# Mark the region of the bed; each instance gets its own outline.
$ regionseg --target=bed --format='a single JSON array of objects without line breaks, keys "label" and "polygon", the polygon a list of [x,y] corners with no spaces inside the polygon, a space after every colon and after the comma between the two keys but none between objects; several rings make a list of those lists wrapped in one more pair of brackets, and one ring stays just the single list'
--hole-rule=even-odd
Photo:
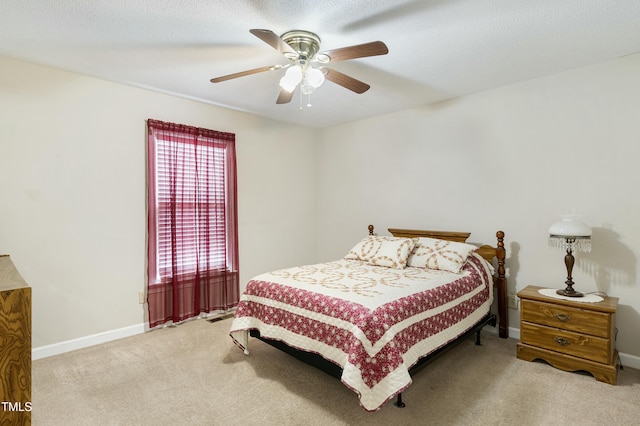
[{"label": "bed", "polygon": [[[498,326],[500,337],[508,338],[507,323],[504,233],[498,230],[496,245],[472,245],[466,242],[471,233],[399,229],[389,228],[390,236],[379,236],[374,233],[374,227],[369,224],[369,236],[356,244],[343,258],[336,261],[284,269],[259,275],[249,281],[236,310],[229,333],[234,343],[248,355],[250,335],[255,337],[335,376],[358,395],[360,405],[367,411],[376,411],[395,396],[397,406],[403,407],[402,392],[411,385],[412,377],[425,362],[471,333],[476,333],[477,344],[480,344],[480,330],[487,325]],[[492,312],[493,305],[497,305],[497,313]]]}]

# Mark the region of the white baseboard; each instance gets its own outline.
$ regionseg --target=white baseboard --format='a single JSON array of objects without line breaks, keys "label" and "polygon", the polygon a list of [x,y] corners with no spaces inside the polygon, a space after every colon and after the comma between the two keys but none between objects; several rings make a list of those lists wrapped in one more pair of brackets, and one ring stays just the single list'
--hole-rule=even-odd
[{"label": "white baseboard", "polygon": [[623,367],[628,367],[640,370],[640,357],[633,355],[623,353],[619,353],[620,361]]},{"label": "white baseboard", "polygon": [[[619,353],[620,361],[623,367],[628,367],[640,370],[640,357],[638,356],[628,354],[624,353]],[[517,328],[509,327],[508,332],[509,330],[509,337],[520,340],[520,330]],[[490,327],[485,329],[490,330]]]},{"label": "white baseboard", "polygon": [[88,347],[131,336],[145,332],[145,323],[140,324],[109,331],[61,342],[32,349],[32,359],[36,360]]},{"label": "white baseboard", "polygon": [[508,328],[509,337],[512,338],[519,340],[520,338],[520,330],[519,328],[509,327]]},{"label": "white baseboard", "polygon": [[[74,339],[32,349],[32,360],[44,358],[76,350],[143,333],[149,330],[145,322],[140,324],[126,327],[79,338]],[[200,319],[209,319],[227,315],[235,311],[235,307],[233,309],[225,311],[215,311],[206,314],[202,313],[198,316],[185,320],[185,322]],[[170,322],[163,326],[172,326]]]}]

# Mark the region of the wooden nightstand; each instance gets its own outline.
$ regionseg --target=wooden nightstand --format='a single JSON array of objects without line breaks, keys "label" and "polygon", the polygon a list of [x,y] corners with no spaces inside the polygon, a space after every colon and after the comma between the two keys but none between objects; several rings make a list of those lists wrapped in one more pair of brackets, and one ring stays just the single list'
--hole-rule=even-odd
[{"label": "wooden nightstand", "polygon": [[520,341],[517,345],[517,358],[528,361],[542,359],[557,368],[567,371],[577,371],[582,370],[590,373],[599,381],[615,385],[617,378],[617,369],[618,353],[615,347],[615,315],[619,298],[605,297],[602,302],[591,303],[568,301],[545,296],[537,291],[544,287],[528,286],[517,294],[521,300],[520,311]]}]

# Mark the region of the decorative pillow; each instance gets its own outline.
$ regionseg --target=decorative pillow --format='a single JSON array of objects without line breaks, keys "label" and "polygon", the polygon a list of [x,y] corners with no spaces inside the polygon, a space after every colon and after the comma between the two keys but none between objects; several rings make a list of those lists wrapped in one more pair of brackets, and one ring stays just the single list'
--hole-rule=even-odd
[{"label": "decorative pillow", "polygon": [[417,239],[405,238],[383,237],[388,239],[383,240],[379,249],[369,263],[373,265],[399,269],[406,268],[409,255],[411,254],[417,242]]},{"label": "decorative pillow", "polygon": [[417,243],[417,239],[405,238],[399,238],[387,236],[370,236],[365,238],[350,250],[344,258],[363,261],[376,266],[382,266],[400,269],[407,267],[407,259]]},{"label": "decorative pillow", "polygon": [[466,261],[468,257],[473,251],[477,250],[476,246],[469,244],[430,238],[419,238],[416,246],[410,255],[407,262],[407,266],[448,271],[450,272],[459,273]]},{"label": "decorative pillow", "polygon": [[379,249],[381,245],[381,237],[375,236],[370,236],[363,239],[350,250],[344,258],[347,259],[358,260],[368,262],[373,258]]}]

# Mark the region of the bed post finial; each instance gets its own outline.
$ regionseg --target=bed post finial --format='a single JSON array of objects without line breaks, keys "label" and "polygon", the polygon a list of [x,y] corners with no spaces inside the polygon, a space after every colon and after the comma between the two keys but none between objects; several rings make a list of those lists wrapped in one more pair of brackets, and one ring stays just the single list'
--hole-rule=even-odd
[{"label": "bed post finial", "polygon": [[369,234],[370,236],[374,235],[374,225],[370,224],[368,227]]},{"label": "bed post finial", "polygon": [[506,276],[505,275],[505,269],[504,267],[505,263],[506,251],[504,247],[504,237],[505,235],[503,231],[497,231],[496,233],[497,241],[497,245],[496,256],[498,260],[498,264],[499,266],[498,271],[498,275],[502,277]]}]

